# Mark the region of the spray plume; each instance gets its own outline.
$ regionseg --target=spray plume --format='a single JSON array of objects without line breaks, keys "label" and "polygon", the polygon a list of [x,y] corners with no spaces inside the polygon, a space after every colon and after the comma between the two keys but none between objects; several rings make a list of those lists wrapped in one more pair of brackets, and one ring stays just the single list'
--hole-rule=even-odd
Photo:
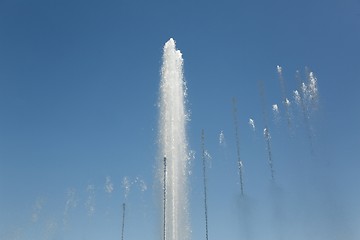
[{"label": "spray plume", "polygon": [[309,109],[312,111],[317,109],[318,105],[318,92],[317,79],[314,74],[313,72],[309,72],[308,77],[307,95],[306,96],[308,101]]},{"label": "spray plume", "polygon": [[207,185],[206,166],[206,158],[210,158],[208,157],[210,156],[205,149],[205,141],[204,130],[202,130],[201,141],[202,139],[202,150],[203,176],[204,197],[204,202],[205,220],[205,232],[206,240],[208,240],[208,216],[207,199]]},{"label": "spray plume", "polygon": [[[305,69],[305,73],[307,81],[307,83],[303,82],[301,82],[301,89],[303,96],[305,108],[307,109],[308,114],[317,109],[318,105],[318,86],[317,79],[315,76],[315,74],[306,67]],[[301,81],[299,71],[297,71],[297,75],[298,81]]]},{"label": "spray plume", "polygon": [[236,141],[237,153],[238,173],[239,171],[240,181],[241,195],[244,195],[243,176],[243,164],[240,158],[240,150],[239,133],[238,128],[237,109],[237,105],[236,100],[237,99],[233,98],[233,110],[234,124]]}]

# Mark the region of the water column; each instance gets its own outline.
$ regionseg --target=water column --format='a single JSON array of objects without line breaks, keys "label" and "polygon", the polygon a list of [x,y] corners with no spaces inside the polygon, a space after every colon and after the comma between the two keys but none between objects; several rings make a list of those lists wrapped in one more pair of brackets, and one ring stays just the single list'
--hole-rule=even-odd
[{"label": "water column", "polygon": [[[171,39],[164,45],[163,52],[163,63],[161,71],[160,93],[159,106],[160,110],[159,125],[159,144],[160,152],[158,168],[161,183],[166,182],[166,186],[164,186],[164,198],[163,202],[164,210],[163,229],[163,240],[186,240],[190,239],[190,232],[188,206],[188,182],[187,178],[188,172],[187,168],[188,158],[188,144],[186,138],[186,133],[187,113],[185,105],[186,97],[186,89],[185,82],[183,78],[183,59],[180,51],[176,50],[175,41]],[[166,171],[163,171],[164,167],[163,158],[166,158]]]}]

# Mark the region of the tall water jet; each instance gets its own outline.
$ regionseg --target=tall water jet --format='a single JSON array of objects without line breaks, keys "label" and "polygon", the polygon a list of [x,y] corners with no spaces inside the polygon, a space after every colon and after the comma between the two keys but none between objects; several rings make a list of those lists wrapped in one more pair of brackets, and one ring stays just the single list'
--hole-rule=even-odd
[{"label": "tall water jet", "polygon": [[[159,122],[159,140],[158,175],[161,185],[165,184],[164,189],[164,193],[163,226],[164,240],[186,240],[190,239],[190,231],[188,207],[188,182],[187,178],[188,174],[187,164],[189,159],[188,148],[188,144],[186,138],[186,125],[188,117],[185,105],[186,97],[186,85],[183,76],[183,60],[181,52],[176,49],[175,41],[171,39],[164,44],[163,52],[163,63],[161,71],[160,93],[159,104],[160,111]],[[166,156],[166,171],[164,171],[163,160]]]}]

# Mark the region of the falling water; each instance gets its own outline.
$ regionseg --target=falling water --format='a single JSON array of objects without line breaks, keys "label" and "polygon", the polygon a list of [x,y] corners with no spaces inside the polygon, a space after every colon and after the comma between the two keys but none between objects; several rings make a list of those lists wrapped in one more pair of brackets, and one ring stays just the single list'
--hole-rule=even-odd
[{"label": "falling water", "polygon": [[[160,155],[158,164],[159,178],[162,185],[166,176],[166,198],[164,204],[164,228],[163,230],[167,240],[186,240],[190,239],[190,232],[188,208],[188,182],[187,178],[188,172],[187,165],[189,159],[188,150],[188,145],[186,139],[186,123],[188,118],[185,106],[186,96],[186,86],[183,77],[183,59],[180,51],[176,50],[175,41],[171,39],[164,45],[163,52],[163,63],[161,71],[160,93],[159,106],[160,110],[159,129],[159,145]],[[166,157],[166,171],[163,171],[163,158]]]}]

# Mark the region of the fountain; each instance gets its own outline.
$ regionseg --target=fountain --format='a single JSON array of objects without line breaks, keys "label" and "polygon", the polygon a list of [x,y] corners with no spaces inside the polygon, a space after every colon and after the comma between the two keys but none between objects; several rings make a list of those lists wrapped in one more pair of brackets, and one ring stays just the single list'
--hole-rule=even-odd
[{"label": "fountain", "polygon": [[187,112],[185,106],[186,92],[186,88],[183,76],[183,61],[181,52],[176,49],[175,41],[171,39],[164,45],[163,52],[163,63],[161,71],[160,93],[159,106],[160,110],[159,127],[159,145],[158,170],[160,185],[163,186],[163,240],[185,240],[190,239],[190,231],[188,207],[188,192],[187,188],[188,182],[187,178],[188,172],[187,170],[188,156],[186,133]]}]

